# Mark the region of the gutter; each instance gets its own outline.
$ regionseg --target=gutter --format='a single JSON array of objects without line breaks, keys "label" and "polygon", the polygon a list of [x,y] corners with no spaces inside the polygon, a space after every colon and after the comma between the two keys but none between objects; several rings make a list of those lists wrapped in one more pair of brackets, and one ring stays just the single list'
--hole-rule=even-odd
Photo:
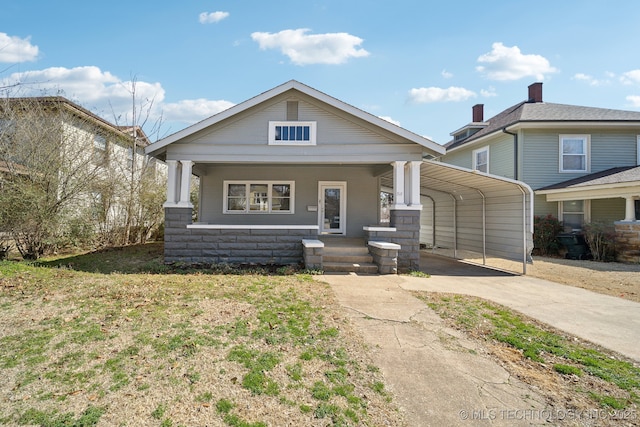
[{"label": "gutter", "polygon": [[514,179],[518,180],[519,179],[518,162],[518,135],[517,133],[513,133],[506,130],[506,127],[505,127],[501,129],[503,133],[511,135],[514,137]]}]

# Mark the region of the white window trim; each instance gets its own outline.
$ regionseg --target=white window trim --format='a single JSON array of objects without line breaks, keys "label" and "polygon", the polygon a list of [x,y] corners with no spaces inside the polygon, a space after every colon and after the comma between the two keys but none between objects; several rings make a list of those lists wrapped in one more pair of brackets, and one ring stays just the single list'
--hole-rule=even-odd
[{"label": "white window trim", "polygon": [[[590,134],[560,134],[559,137],[559,159],[559,173],[590,173],[590,165],[591,161],[590,154]],[[563,143],[564,139],[583,139],[586,145],[585,150],[585,170],[565,170],[563,167]]]},{"label": "white window trim", "polygon": [[[305,145],[316,145],[316,133],[317,125],[315,121],[269,121],[268,136],[268,145],[275,145],[296,146]],[[303,141],[289,140],[283,141],[275,139],[276,135],[275,130],[276,126],[309,126],[309,141]]]},{"label": "white window trim", "polygon": [[472,151],[472,169],[474,170],[478,170],[477,158],[477,154],[481,152],[486,151],[487,155],[487,159],[486,166],[487,170],[483,173],[489,173],[490,169],[489,170],[490,153],[489,146],[486,146]]},{"label": "white window trim", "polygon": [[[286,215],[295,213],[295,181],[277,180],[266,181],[258,180],[243,180],[239,181],[235,180],[225,180],[223,183],[223,213],[226,214],[251,215],[263,215],[267,214]],[[249,209],[242,211],[232,210],[228,210],[228,188],[230,184],[243,184],[248,186],[252,184],[264,184],[268,185],[268,190],[269,210],[262,211],[258,210],[253,211]],[[278,210],[272,211],[271,192],[272,185],[285,184],[290,185],[290,211]]]},{"label": "white window trim", "polygon": [[[584,215],[584,224],[589,224],[591,221],[591,201],[592,200],[588,199],[583,200],[583,210],[582,214]],[[563,201],[558,201],[558,221],[564,221],[564,210]],[[570,214],[574,214],[577,212],[567,212]]]},{"label": "white window trim", "polygon": [[637,135],[637,151],[636,149],[637,156],[636,165],[639,166],[640,166],[640,135]]}]

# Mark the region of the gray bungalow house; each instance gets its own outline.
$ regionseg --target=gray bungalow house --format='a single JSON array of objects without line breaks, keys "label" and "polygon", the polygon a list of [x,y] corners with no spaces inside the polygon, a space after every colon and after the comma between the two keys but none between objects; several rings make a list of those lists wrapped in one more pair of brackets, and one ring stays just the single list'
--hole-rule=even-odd
[{"label": "gray bungalow house", "polygon": [[622,251],[620,260],[639,261],[640,255],[640,112],[587,107],[543,102],[542,83],[530,84],[527,99],[486,120],[483,116],[483,105],[474,105],[472,112],[472,122],[452,133],[453,139],[446,146],[447,154],[442,158],[444,162],[526,182],[535,191],[535,214],[541,216],[550,214],[559,218],[568,232],[579,232],[584,224],[597,221],[614,223]]},{"label": "gray bungalow house", "polygon": [[[518,253],[527,250],[531,224],[523,209],[531,209],[530,194],[511,180],[481,177],[473,172],[427,160],[444,155],[443,146],[296,81],[292,80],[193,125],[147,147],[146,152],[168,164],[168,187],[165,208],[165,262],[292,264],[304,261],[307,267],[339,270],[341,263],[353,271],[389,273],[419,269],[421,215],[424,185],[440,186],[442,191],[459,194],[476,185],[495,188],[500,197],[512,194],[516,201],[513,212]],[[472,189],[466,203],[477,200],[472,213],[477,219],[475,240],[479,248],[491,228],[481,222],[486,204],[477,197],[478,191]],[[200,188],[197,222],[193,223],[189,189],[192,175],[199,176]],[[381,225],[381,195],[384,189],[390,196],[390,221]],[[451,217],[456,198],[446,197],[437,207]],[[441,232],[453,237],[452,219]],[[433,174],[443,176],[447,179],[430,179]],[[504,204],[497,213],[504,215]]]}]

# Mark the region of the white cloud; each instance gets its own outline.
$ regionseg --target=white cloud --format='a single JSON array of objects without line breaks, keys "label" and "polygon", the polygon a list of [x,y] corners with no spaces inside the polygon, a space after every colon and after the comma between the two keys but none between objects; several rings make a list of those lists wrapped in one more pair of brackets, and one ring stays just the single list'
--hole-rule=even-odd
[{"label": "white cloud", "polygon": [[640,108],[640,96],[638,95],[630,95],[626,97],[626,100],[630,102],[632,107],[636,108]]},{"label": "white cloud", "polygon": [[449,79],[453,77],[453,74],[445,69],[443,69],[441,73],[442,77],[446,79]]},{"label": "white cloud", "polygon": [[10,36],[5,33],[0,32],[0,63],[19,63],[36,60],[39,53],[39,49],[37,45],[32,45],[29,37],[22,39],[16,36]]},{"label": "white cloud", "polygon": [[224,100],[209,100],[201,98],[192,100],[183,100],[176,103],[167,103],[162,106],[164,116],[172,121],[178,121],[191,124],[225,110],[235,105],[234,103]]},{"label": "white cloud", "polygon": [[274,49],[280,49],[281,53],[289,57],[292,62],[297,65],[320,64],[341,64],[352,58],[369,56],[369,52],[359,47],[363,42],[361,38],[345,33],[307,34],[310,29],[296,29],[294,30],[284,30],[277,33],[255,32],[251,34],[252,39],[258,43],[261,50]]},{"label": "white cloud", "polygon": [[623,74],[620,78],[621,82],[628,85],[635,84],[640,84],[640,69],[636,69],[636,70],[629,71],[624,73]]},{"label": "white cloud", "polygon": [[229,12],[218,11],[214,12],[203,12],[199,14],[199,23],[204,24],[216,23],[226,18],[231,14],[227,13]]},{"label": "white cloud", "polygon": [[484,64],[476,67],[476,70],[486,75],[488,79],[501,81],[516,80],[526,77],[534,77],[539,80],[544,80],[545,75],[557,72],[557,69],[551,66],[548,60],[542,56],[533,54],[523,54],[517,46],[509,47],[504,46],[500,41],[492,44],[492,51],[482,55],[478,58],[478,62]]},{"label": "white cloud", "polygon": [[436,87],[430,87],[426,88],[414,88],[409,91],[409,97],[413,102],[420,103],[445,102],[457,102],[466,100],[478,96],[475,92],[459,87],[440,88]]},{"label": "white cloud", "polygon": [[[610,80],[606,79],[602,80],[596,78],[590,75],[582,73],[576,73],[572,78],[572,79],[584,82],[591,86],[599,86],[606,85],[611,83]],[[612,74],[610,73],[605,74],[609,77]]]},{"label": "white cloud", "polygon": [[401,126],[400,122],[391,118],[392,117],[386,116],[377,116],[380,118],[397,126]]},{"label": "white cloud", "polygon": [[[229,101],[200,99],[179,101],[174,103],[165,103],[165,91],[161,84],[143,81],[136,78],[135,81],[123,80],[116,76],[95,66],[84,66],[70,69],[59,67],[13,74],[5,79],[0,79],[0,87],[12,87],[10,96],[41,96],[58,95],[63,96],[97,114],[112,123],[120,125],[130,124],[132,113],[132,86],[135,82],[136,104],[154,104],[148,122],[154,122],[162,116],[162,122],[178,122],[184,124],[191,124],[235,105]],[[146,114],[146,112],[137,112],[137,114]]]},{"label": "white cloud", "polygon": [[496,97],[497,95],[496,91],[494,87],[490,87],[487,89],[482,89],[480,92],[481,96],[488,98],[491,97]]}]

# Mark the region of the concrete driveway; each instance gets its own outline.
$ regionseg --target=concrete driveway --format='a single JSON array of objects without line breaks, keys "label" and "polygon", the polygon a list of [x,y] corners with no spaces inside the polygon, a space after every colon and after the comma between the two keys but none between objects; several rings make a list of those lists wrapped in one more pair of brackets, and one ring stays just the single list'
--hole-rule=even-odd
[{"label": "concrete driveway", "polygon": [[635,302],[593,292],[583,289],[526,276],[513,275],[439,256],[423,253],[421,259],[421,269],[432,275],[431,280],[419,280],[407,278],[406,283],[402,285],[403,289],[456,293],[481,297],[504,305],[559,329],[607,348],[640,362],[640,304]]},{"label": "concrete driveway", "polygon": [[[544,411],[545,399],[533,388],[512,377],[480,348],[457,331],[447,327],[426,305],[411,294],[411,290],[457,293],[479,296],[513,308],[527,315],[640,361],[640,304],[579,289],[524,276],[513,275],[440,257],[424,254],[422,261],[424,271],[433,275],[429,279],[404,276],[378,276],[347,274],[327,274],[320,279],[330,284],[337,298],[354,325],[371,346],[373,361],[380,367],[410,426],[488,426],[549,425],[548,413]],[[518,419],[522,411],[530,411],[528,419]]]}]

